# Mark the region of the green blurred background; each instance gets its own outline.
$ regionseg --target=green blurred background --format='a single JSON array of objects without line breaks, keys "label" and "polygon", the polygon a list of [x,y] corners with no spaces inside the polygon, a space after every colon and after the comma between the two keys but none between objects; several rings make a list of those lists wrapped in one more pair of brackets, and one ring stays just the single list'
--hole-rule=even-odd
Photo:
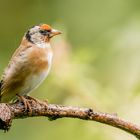
[{"label": "green blurred background", "polygon": [[[63,35],[53,38],[52,43],[54,51],[54,56],[52,69],[50,74],[43,84],[30,95],[40,99],[48,99],[50,103],[54,103],[87,107],[93,107],[94,109],[111,113],[118,113],[119,116],[123,118],[139,124],[140,122],[140,58],[140,0],[0,0],[0,73],[2,74],[3,70],[6,66],[13,52],[18,46],[25,31],[31,26],[42,23],[47,23],[51,25],[55,28],[63,31]],[[58,139],[63,140],[116,140],[131,140],[136,138],[122,131],[100,123],[85,121],[74,119],[60,119],[51,122],[46,118],[40,117],[38,118],[31,118],[20,120],[14,120],[11,130],[7,133],[0,132],[0,139],[9,140],[54,140]]]}]

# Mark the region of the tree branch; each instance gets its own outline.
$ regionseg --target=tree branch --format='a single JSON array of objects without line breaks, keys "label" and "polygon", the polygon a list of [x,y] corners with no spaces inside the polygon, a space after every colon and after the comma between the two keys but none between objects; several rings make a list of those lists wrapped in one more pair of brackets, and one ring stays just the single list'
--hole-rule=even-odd
[{"label": "tree branch", "polygon": [[106,113],[98,112],[93,110],[89,108],[82,108],[78,107],[66,106],[52,104],[48,104],[44,101],[37,102],[32,99],[30,99],[28,98],[27,100],[30,106],[32,111],[30,113],[28,109],[26,111],[24,105],[21,101],[17,101],[17,102],[13,104],[9,104],[1,103],[0,106],[0,129],[7,131],[10,127],[13,119],[17,119],[31,117],[40,116],[44,116],[49,117],[49,120],[54,120],[60,118],[66,117],[73,118],[78,118],[84,120],[89,120],[98,122],[110,125],[111,126],[119,128],[135,136],[139,139],[140,139],[140,126],[137,125],[122,119],[121,119],[115,115],[113,115]]}]

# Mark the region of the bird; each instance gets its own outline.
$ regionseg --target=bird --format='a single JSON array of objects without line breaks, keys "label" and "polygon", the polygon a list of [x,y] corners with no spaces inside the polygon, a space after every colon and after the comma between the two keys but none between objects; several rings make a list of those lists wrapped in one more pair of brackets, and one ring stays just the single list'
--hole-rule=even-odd
[{"label": "bird", "polygon": [[59,30],[53,29],[50,25],[46,24],[40,24],[32,27],[25,33],[19,46],[15,51],[12,56],[10,60],[8,65],[4,71],[1,78],[0,87],[0,102],[3,103],[8,103],[13,102],[17,99],[17,95],[23,99],[24,101],[24,96],[29,95],[30,92],[38,87],[45,79],[48,75],[50,71],[52,63],[53,51],[50,42],[51,38],[62,33]]}]

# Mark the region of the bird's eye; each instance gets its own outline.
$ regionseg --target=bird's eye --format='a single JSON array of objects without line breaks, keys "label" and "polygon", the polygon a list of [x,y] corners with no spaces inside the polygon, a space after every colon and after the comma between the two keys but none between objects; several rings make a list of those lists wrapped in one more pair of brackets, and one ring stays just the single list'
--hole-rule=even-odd
[{"label": "bird's eye", "polygon": [[47,31],[45,30],[40,30],[39,32],[42,34],[46,34]]},{"label": "bird's eye", "polygon": [[42,35],[46,35],[50,33],[50,30],[41,30],[39,31]]}]

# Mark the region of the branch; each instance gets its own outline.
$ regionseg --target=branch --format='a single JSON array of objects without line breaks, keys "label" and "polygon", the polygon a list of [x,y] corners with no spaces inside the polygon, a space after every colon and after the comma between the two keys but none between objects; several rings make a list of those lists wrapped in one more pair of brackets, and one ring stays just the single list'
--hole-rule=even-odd
[{"label": "branch", "polygon": [[27,100],[30,106],[32,111],[30,113],[28,109],[26,111],[24,104],[20,101],[15,102],[17,103],[11,104],[0,103],[0,129],[7,131],[10,127],[13,119],[17,119],[30,117],[43,116],[49,117],[49,120],[54,120],[60,118],[66,117],[71,118],[78,118],[84,120],[89,120],[98,122],[102,123],[107,124],[114,127],[119,128],[135,136],[139,139],[140,139],[140,126],[137,125],[122,119],[121,119],[115,115],[113,115],[106,113],[98,112],[93,110],[89,108],[82,108],[78,107],[66,106],[52,104],[48,104],[44,101],[37,102],[32,99],[30,99],[28,98]]}]

